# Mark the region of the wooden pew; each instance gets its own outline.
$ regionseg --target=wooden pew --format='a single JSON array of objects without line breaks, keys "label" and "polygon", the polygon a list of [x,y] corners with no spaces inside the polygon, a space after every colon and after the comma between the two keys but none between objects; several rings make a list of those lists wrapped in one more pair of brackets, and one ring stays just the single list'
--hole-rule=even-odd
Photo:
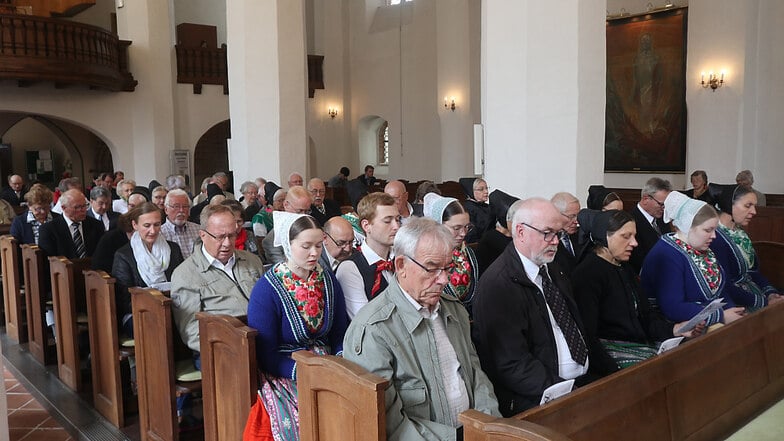
[{"label": "wooden pew", "polygon": [[24,314],[25,301],[21,289],[21,283],[18,264],[19,262],[19,249],[17,241],[13,236],[8,235],[4,235],[0,237],[0,264],[2,267],[2,283],[6,333],[10,338],[19,343],[23,343],[27,341],[27,332],[26,327],[23,322],[26,318]]},{"label": "wooden pew", "polygon": [[760,266],[760,273],[764,275],[774,286],[781,290],[784,289],[784,243],[761,241],[755,241],[753,245],[758,257]]},{"label": "wooden pew", "polygon": [[235,440],[242,439],[243,431],[250,410],[257,397],[258,383],[255,346],[256,330],[246,325],[246,318],[226,315],[215,315],[200,311],[197,315],[199,324],[202,376],[202,397],[204,420],[204,441]]},{"label": "wooden pew", "polygon": [[45,319],[47,280],[49,276],[45,269],[43,251],[36,245],[24,243],[21,247],[22,259],[22,267],[25,283],[25,294],[27,305],[28,341],[28,349],[35,359],[44,365],[51,364],[55,359],[54,349],[49,343],[49,335],[46,325]]},{"label": "wooden pew", "polygon": [[756,207],[757,214],[746,229],[752,241],[766,241],[784,243],[784,207]]},{"label": "wooden pew", "polygon": [[201,380],[185,383],[177,381],[176,360],[192,362],[190,350],[182,342],[174,326],[172,311],[172,301],[167,295],[153,288],[131,288],[136,360],[140,429],[141,440],[169,441],[179,439],[176,400],[178,394],[195,392],[201,389]]},{"label": "wooden pew", "polygon": [[497,418],[476,410],[469,410],[461,413],[458,417],[464,428],[463,441],[570,441],[570,438],[560,434],[553,430],[533,423],[513,419]]},{"label": "wooden pew", "polygon": [[362,440],[386,440],[384,395],[389,381],[370,373],[353,363],[340,357],[332,356],[317,356],[307,351],[294,352],[293,357],[297,364],[297,381],[300,427],[300,437],[301,441]]},{"label": "wooden pew", "polygon": [[784,329],[784,304],[775,304],[658,356],[577,390],[562,398],[519,414],[515,418],[535,423],[555,430],[575,440],[624,439],[633,434],[634,440],[709,440],[722,439],[738,429],[759,413],[784,397],[784,345],[780,342]]},{"label": "wooden pew", "polygon": [[93,405],[105,418],[118,428],[124,426],[124,403],[122,377],[122,362],[128,358],[128,352],[122,352],[116,313],[115,290],[115,279],[103,271],[91,271],[84,271],[90,345],[93,395]]},{"label": "wooden pew", "polygon": [[56,351],[57,355],[58,373],[60,380],[70,388],[76,391],[82,391],[82,382],[80,365],[79,342],[78,338],[80,322],[86,322],[86,303],[84,285],[83,271],[90,268],[90,258],[70,260],[61,256],[49,256],[53,306],[55,319]]}]

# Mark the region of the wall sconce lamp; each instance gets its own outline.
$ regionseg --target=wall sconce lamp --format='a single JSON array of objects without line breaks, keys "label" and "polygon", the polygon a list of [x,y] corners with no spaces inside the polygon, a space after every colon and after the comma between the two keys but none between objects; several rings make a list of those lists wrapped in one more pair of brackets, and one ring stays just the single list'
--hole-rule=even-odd
[{"label": "wall sconce lamp", "polygon": [[721,87],[724,83],[724,73],[723,71],[719,74],[714,74],[713,72],[709,72],[708,76],[708,80],[706,81],[704,72],[701,73],[701,84],[704,89],[709,87],[715,92],[717,88]]},{"label": "wall sconce lamp", "polygon": [[338,115],[338,111],[337,108],[330,107],[328,110],[328,115],[333,119]]},{"label": "wall sconce lamp", "polygon": [[455,96],[449,97],[451,98],[444,97],[444,108],[450,110],[454,112],[456,108]]}]

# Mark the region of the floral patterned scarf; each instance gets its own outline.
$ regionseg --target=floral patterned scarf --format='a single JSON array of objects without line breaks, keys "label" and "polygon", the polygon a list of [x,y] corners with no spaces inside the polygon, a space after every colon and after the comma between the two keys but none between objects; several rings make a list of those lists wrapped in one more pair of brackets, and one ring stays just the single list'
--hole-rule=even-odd
[{"label": "floral patterned scarf", "polygon": [[699,269],[712,293],[715,294],[721,285],[721,271],[716,256],[710,248],[705,251],[700,251],[695,249],[690,245],[676,236],[673,239],[678,246],[685,251]]},{"label": "floral patterned scarf", "polygon": [[747,264],[748,268],[754,267],[756,255],[750,238],[744,230],[740,228],[729,228],[720,223],[719,226],[727,235],[738,247],[741,251],[741,253]]},{"label": "floral patterned scarf", "polygon": [[294,300],[297,310],[305,323],[309,332],[314,333],[318,332],[324,324],[324,313],[325,309],[324,290],[325,290],[323,269],[317,265],[315,269],[308,275],[307,279],[303,279],[293,273],[285,262],[275,266],[273,270],[275,274],[282,282],[284,286]]},{"label": "floral patterned scarf", "polygon": [[452,250],[452,269],[449,278],[449,283],[452,287],[458,299],[463,301],[470,290],[472,268],[469,257],[468,258],[465,243],[460,246]]}]

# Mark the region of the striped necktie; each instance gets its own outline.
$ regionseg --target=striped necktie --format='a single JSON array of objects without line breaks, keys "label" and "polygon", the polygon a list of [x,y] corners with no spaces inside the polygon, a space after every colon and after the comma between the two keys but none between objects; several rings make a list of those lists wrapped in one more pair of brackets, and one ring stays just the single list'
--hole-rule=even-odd
[{"label": "striped necktie", "polygon": [[78,258],[82,258],[86,257],[86,250],[82,235],[79,229],[81,223],[76,222],[72,223],[73,235],[73,239],[76,250],[77,256]]}]

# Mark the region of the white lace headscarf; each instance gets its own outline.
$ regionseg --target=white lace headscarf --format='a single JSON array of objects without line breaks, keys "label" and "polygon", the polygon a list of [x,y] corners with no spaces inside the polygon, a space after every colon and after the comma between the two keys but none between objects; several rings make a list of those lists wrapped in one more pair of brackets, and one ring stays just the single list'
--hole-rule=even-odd
[{"label": "white lace headscarf", "polygon": [[441,196],[435,193],[429,193],[424,196],[423,201],[424,202],[423,211],[424,216],[442,224],[443,214],[447,206],[451,203],[458,200],[454,198]]},{"label": "white lace headscarf", "polygon": [[664,205],[664,213],[663,218],[665,222],[671,222],[682,232],[687,234],[690,229],[697,213],[703,206],[708,205],[703,201],[690,198],[684,194],[676,191],[672,191],[665,200]]},{"label": "white lace headscarf", "polygon": [[274,237],[274,246],[281,246],[287,259],[291,259],[290,229],[296,220],[307,215],[303,214],[291,213],[283,211],[273,211],[273,221],[275,234]]}]

